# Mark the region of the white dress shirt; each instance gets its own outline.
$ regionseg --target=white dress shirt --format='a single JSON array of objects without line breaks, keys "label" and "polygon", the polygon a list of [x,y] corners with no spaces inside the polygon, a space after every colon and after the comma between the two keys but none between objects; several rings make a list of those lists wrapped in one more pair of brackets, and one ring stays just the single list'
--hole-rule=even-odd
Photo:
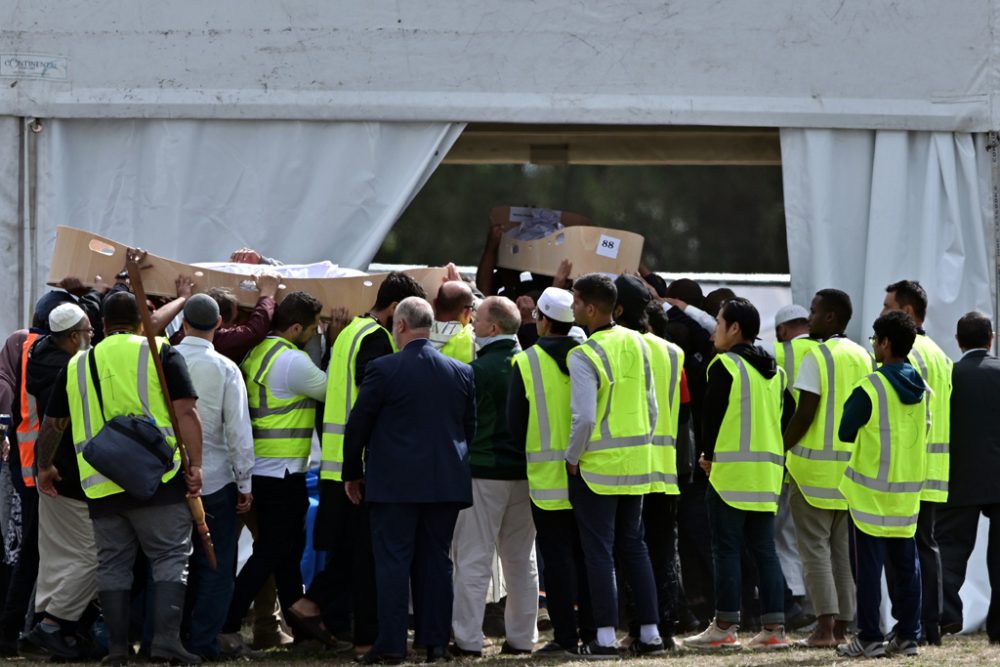
[{"label": "white dress shirt", "polygon": [[[307,353],[298,349],[284,351],[276,357],[267,373],[261,379],[276,398],[286,399],[303,396],[322,402],[326,400],[327,373],[319,369]],[[252,474],[265,477],[284,478],[287,474],[304,473],[309,469],[309,459],[289,458],[258,458]],[[313,437],[315,446],[317,438],[314,432]]]},{"label": "white dress shirt", "polygon": [[254,447],[247,400],[247,391],[241,372],[234,362],[216,352],[209,341],[188,335],[175,348],[184,358],[193,384],[198,394],[197,408],[202,422],[203,440],[203,494],[207,495],[216,492],[235,481],[240,493],[251,493],[251,476],[254,466]]}]

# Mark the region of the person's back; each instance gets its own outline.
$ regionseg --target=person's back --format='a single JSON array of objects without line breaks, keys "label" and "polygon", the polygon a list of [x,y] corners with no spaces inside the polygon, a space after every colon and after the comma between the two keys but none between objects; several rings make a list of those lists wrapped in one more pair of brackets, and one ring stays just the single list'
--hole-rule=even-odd
[{"label": "person's back", "polygon": [[918,333],[908,360],[918,371],[932,392],[929,399],[931,416],[931,424],[928,436],[928,479],[922,494],[922,500],[941,503],[947,501],[950,487],[949,477],[950,408],[952,388],[952,372],[953,362],[935,342],[925,334]]}]

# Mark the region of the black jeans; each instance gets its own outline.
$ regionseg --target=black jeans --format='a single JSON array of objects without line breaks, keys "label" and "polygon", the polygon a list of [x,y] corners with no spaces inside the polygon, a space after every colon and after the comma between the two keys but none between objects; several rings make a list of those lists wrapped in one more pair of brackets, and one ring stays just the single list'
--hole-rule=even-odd
[{"label": "black jeans", "polygon": [[920,630],[921,598],[921,575],[915,538],[899,538],[877,537],[866,534],[855,526],[853,530],[853,539],[857,561],[856,579],[859,638],[867,642],[883,640],[880,612],[882,574],[887,561],[891,564],[891,575],[887,570],[887,577],[891,580],[890,597],[892,605],[892,616],[898,620],[894,630],[902,640],[916,640]]},{"label": "black jeans", "polygon": [[378,630],[374,559],[370,525],[369,508],[365,503],[355,506],[346,496],[342,482],[323,480],[320,484],[320,506],[315,519],[314,538],[315,547],[330,552],[324,568],[314,579],[305,596],[321,606],[327,627],[340,636],[353,627],[353,642],[358,645],[372,645],[375,641]]},{"label": "black jeans", "polygon": [[713,557],[715,569],[716,595],[716,616],[718,620],[734,623],[741,622],[742,566],[742,557],[745,544],[756,563],[759,582],[758,587],[762,610],[761,619],[762,624],[784,624],[784,595],[785,583],[774,545],[774,515],[768,512],[745,511],[728,505],[710,484],[705,496],[712,528]]},{"label": "black jeans", "polygon": [[642,533],[642,495],[601,495],[592,491],[579,473],[568,477],[569,496],[573,505],[585,558],[595,623],[599,627],[618,627],[619,618],[618,595],[615,572],[615,556],[623,566],[628,583],[635,593],[636,617],[641,625],[658,623],[658,615],[655,583],[647,549]]},{"label": "black jeans", "polygon": [[3,639],[9,642],[16,641],[26,624],[26,618],[32,598],[39,567],[38,538],[38,495],[34,487],[22,492],[18,491],[21,498],[22,518],[21,544],[18,559],[13,565],[0,620]]},{"label": "black jeans", "polygon": [[252,554],[239,574],[223,633],[239,632],[241,623],[253,600],[269,577],[273,574],[281,607],[285,611],[302,596],[303,585],[300,565],[305,544],[305,521],[309,503],[304,474],[291,474],[281,479],[254,475],[252,479],[254,502],[257,511],[258,529]]},{"label": "black jeans", "polygon": [[678,549],[682,581],[681,595],[684,604],[697,619],[706,622],[712,618],[714,613],[714,575],[712,551],[711,529],[707,513],[705,494],[708,484],[707,479],[703,475],[695,477],[693,481],[680,483],[681,495],[678,501],[677,525],[678,529]]},{"label": "black jeans", "polygon": [[[546,603],[553,627],[555,641],[567,650],[576,647],[579,640],[586,643],[594,639],[596,635],[583,552],[573,509],[542,511],[532,503],[531,509],[536,531],[536,546],[541,559],[545,564],[545,583]],[[578,611],[574,613],[574,604]]]},{"label": "black jeans", "polygon": [[[674,635],[675,610],[678,603],[680,585],[677,558],[677,514],[678,496],[659,493],[644,495],[642,509],[643,533],[651,564],[656,587],[659,617],[659,629],[661,637],[667,638]],[[629,628],[630,636],[639,637],[639,623],[633,618]]]},{"label": "black jeans", "polygon": [[993,505],[952,507],[944,505],[936,511],[935,532],[941,555],[943,574],[943,602],[942,625],[963,624],[963,606],[959,592],[965,581],[967,566],[976,542],[980,513],[989,518],[987,556],[987,569],[991,590],[990,603],[986,621],[987,634],[991,641],[1000,641],[1000,504]]}]

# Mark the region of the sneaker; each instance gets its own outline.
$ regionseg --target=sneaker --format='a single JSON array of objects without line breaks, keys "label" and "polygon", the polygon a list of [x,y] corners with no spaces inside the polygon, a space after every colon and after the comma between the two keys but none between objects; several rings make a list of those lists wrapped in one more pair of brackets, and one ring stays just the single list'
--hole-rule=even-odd
[{"label": "sneaker", "polygon": [[714,619],[707,629],[701,633],[683,640],[682,644],[684,648],[706,650],[737,650],[742,648],[737,635],[739,626],[734,624],[725,629],[719,627]]},{"label": "sneaker", "polygon": [[884,653],[888,656],[900,655],[905,656],[914,656],[918,655],[918,644],[915,640],[909,639],[903,639],[896,635],[890,641],[886,643]]},{"label": "sneaker", "polygon": [[836,650],[838,657],[855,658],[879,658],[887,656],[884,643],[880,641],[873,641],[867,642],[856,637],[848,643],[839,645]]},{"label": "sneaker", "polygon": [[631,642],[628,648],[628,653],[637,657],[647,657],[663,655],[668,651],[662,639],[652,643],[646,643],[637,638]]},{"label": "sneaker", "polygon": [[620,652],[617,646],[609,647],[599,645],[596,640],[578,646],[565,652],[567,656],[578,659],[589,660],[617,660],[620,656]]},{"label": "sneaker", "polygon": [[779,626],[772,630],[764,628],[748,642],[747,647],[750,649],[760,649],[769,650],[790,648],[791,644],[788,641],[785,635],[784,626]]}]

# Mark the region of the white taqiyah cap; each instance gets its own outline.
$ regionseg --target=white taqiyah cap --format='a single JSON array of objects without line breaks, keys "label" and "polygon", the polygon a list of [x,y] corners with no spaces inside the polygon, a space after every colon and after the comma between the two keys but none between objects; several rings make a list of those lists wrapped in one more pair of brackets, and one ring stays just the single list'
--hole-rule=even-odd
[{"label": "white taqiyah cap", "polygon": [[52,310],[49,315],[49,330],[53,333],[57,333],[69,330],[75,327],[86,316],[83,310],[77,305],[69,303],[63,303]]},{"label": "white taqiyah cap", "polygon": [[567,323],[573,323],[575,319],[572,308],[573,296],[571,292],[563,289],[552,287],[548,287],[543,292],[539,298],[537,305],[540,312],[550,319],[560,322]]},{"label": "white taqiyah cap", "polygon": [[783,307],[778,310],[775,316],[775,327],[779,326],[788,322],[800,319],[808,319],[810,313],[804,307],[796,304],[791,304]]}]

